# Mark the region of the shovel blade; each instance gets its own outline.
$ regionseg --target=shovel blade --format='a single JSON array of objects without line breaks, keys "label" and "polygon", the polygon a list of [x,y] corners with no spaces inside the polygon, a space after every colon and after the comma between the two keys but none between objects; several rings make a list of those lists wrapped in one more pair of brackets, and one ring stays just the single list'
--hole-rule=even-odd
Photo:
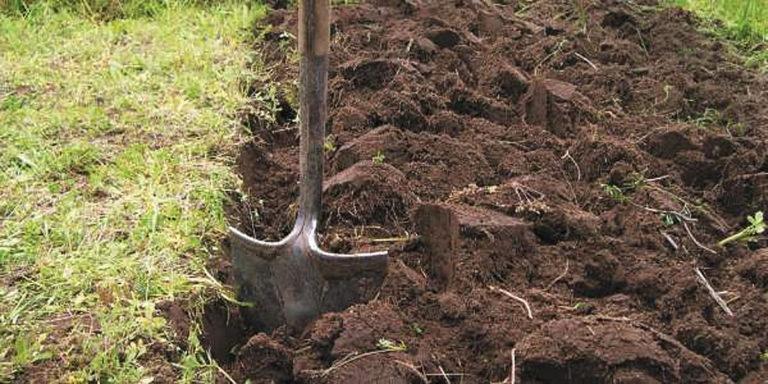
[{"label": "shovel blade", "polygon": [[275,243],[260,242],[244,235],[233,232],[231,251],[239,300],[254,304],[244,311],[250,322],[259,329],[267,332],[286,324],[293,332],[299,332],[323,313],[341,311],[354,304],[365,302],[373,298],[383,281],[386,271],[386,252],[374,260],[364,255],[358,260],[354,255],[334,256],[317,249],[312,237],[303,234],[291,235],[282,241]]}]

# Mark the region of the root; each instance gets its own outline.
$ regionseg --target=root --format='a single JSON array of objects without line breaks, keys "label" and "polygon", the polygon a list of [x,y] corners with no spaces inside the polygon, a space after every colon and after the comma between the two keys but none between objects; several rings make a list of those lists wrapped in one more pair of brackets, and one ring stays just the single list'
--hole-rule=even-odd
[{"label": "root", "polygon": [[734,314],[728,306],[728,305],[711,285],[699,268],[693,268],[697,276],[697,280],[703,285],[704,285],[710,295],[715,301],[724,311],[727,314],[732,317],[734,317]]},{"label": "root", "polygon": [[506,290],[492,286],[488,286],[488,290],[495,291],[502,293],[502,294],[519,302],[523,305],[526,311],[528,319],[533,319],[533,316],[531,308],[528,302],[524,299],[518,296],[517,296]]},{"label": "root", "polygon": [[713,254],[717,254],[717,252],[705,246],[698,241],[693,234],[688,226],[686,222],[683,222],[683,226],[685,229],[688,235],[694,243],[696,245],[700,248],[708,252]]},{"label": "root", "polygon": [[570,149],[565,152],[565,154],[560,158],[563,159],[569,159],[574,165],[576,169],[577,173],[577,181],[580,181],[582,176],[581,175],[581,170],[579,165],[570,153]]},{"label": "root", "polygon": [[547,285],[544,290],[545,292],[547,291],[558,282],[566,276],[569,270],[569,261],[570,260],[566,259],[566,263],[564,271]]},{"label": "root", "polygon": [[588,64],[595,70],[597,71],[599,70],[597,66],[591,61],[584,56],[577,52],[574,52],[574,55]]},{"label": "root", "polygon": [[353,362],[364,358],[380,354],[387,353],[396,352],[398,351],[387,349],[383,349],[381,350],[377,350],[360,354],[356,352],[351,353],[339,360],[333,363],[329,368],[322,370],[310,370],[304,371],[311,375],[319,377],[326,377],[335,370],[340,368]]}]

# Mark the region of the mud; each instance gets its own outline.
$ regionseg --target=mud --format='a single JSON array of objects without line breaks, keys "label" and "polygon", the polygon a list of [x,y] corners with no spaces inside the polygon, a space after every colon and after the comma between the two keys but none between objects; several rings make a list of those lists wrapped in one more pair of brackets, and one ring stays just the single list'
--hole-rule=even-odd
[{"label": "mud", "polygon": [[[767,239],[719,248],[716,242],[744,225],[746,215],[768,208],[768,116],[765,77],[744,69],[725,44],[700,33],[695,17],[678,9],[662,9],[652,2],[587,1],[487,2],[482,1],[375,0],[335,8],[332,45],[323,245],[337,252],[389,248],[392,256],[388,275],[376,300],[321,317],[302,334],[233,332],[219,363],[238,381],[293,383],[469,383],[510,382],[513,371],[520,383],[695,383],[764,382],[768,377],[761,354],[768,349]],[[231,222],[260,239],[277,239],[291,229],[297,193],[298,149],[293,103],[296,56],[285,47],[295,46],[295,11],[274,11],[258,29],[267,39],[259,46],[277,78],[279,112],[274,120],[245,115],[254,139],[244,146],[238,164],[246,195],[232,209]],[[694,268],[701,268],[736,316],[728,316],[696,279]],[[429,204],[451,212],[433,211],[454,224],[443,228],[417,212]],[[405,344],[404,350],[381,352],[381,339]],[[529,303],[531,316],[520,302],[492,287],[503,289]],[[351,353],[378,352],[349,361]],[[260,92],[268,85],[256,83],[252,92]]]}]

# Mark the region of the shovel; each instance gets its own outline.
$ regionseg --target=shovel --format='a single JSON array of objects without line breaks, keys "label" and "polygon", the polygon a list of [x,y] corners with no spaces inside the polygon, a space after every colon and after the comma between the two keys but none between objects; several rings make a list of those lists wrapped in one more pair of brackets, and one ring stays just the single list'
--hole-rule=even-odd
[{"label": "shovel", "polygon": [[300,99],[300,187],[299,208],[294,227],[288,236],[277,242],[266,242],[255,239],[230,226],[233,267],[240,300],[253,303],[253,307],[246,310],[246,316],[262,330],[269,331],[286,323],[294,331],[299,331],[322,313],[342,310],[353,304],[366,300],[381,283],[387,267],[387,252],[340,254],[326,252],[320,249],[317,240],[317,228],[322,209],[323,167],[324,160],[323,141],[325,136],[327,84],[330,43],[330,0],[299,0]]}]

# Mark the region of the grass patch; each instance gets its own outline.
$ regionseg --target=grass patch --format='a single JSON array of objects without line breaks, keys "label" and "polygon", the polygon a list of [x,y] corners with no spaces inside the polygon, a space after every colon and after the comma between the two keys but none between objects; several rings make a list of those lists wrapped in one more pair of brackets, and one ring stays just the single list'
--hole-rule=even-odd
[{"label": "grass patch", "polygon": [[[244,84],[261,69],[249,63],[252,23],[265,12],[264,7],[251,4],[225,4],[202,6],[184,2],[163,2],[150,17],[100,20],[52,3],[28,7],[25,16],[0,14],[0,382],[20,377],[41,364],[53,378],[67,382],[147,382],[157,367],[147,361],[149,345],[168,345],[168,328],[154,307],[160,301],[185,297],[199,303],[210,288],[200,283],[206,261],[218,253],[217,243],[225,231],[224,203],[227,191],[237,187],[232,165],[239,127],[236,111],[246,103]],[[212,381],[216,370],[191,332],[188,350],[182,351],[174,371],[184,382]],[[61,323],[69,324],[65,333],[61,333]]]},{"label": "grass patch", "polygon": [[710,22],[706,29],[735,43],[739,50],[746,58],[747,64],[759,67],[764,70],[768,68],[768,0],[670,0],[670,3],[690,10]]},{"label": "grass patch", "polygon": [[[227,0],[165,0],[161,1],[133,0],[42,0],[0,0],[0,12],[12,16],[37,17],[43,13],[67,11],[89,19],[105,21],[120,18],[129,18],[152,17],[175,7],[208,7],[217,5],[226,4]],[[238,2],[252,8],[260,6],[261,2],[256,0],[242,0]]]}]

